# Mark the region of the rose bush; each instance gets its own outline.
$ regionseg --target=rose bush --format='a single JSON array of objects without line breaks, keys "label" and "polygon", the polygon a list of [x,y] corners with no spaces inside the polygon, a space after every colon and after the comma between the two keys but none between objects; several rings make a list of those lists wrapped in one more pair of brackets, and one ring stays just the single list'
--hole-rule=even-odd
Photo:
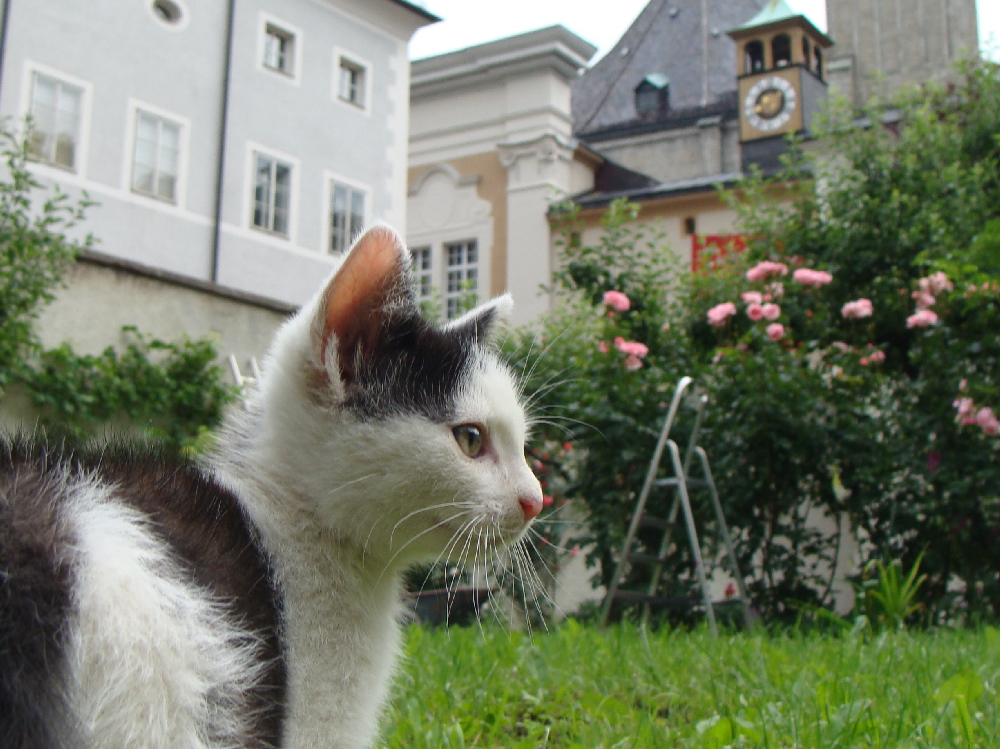
[{"label": "rose bush", "polygon": [[[918,558],[927,577],[919,592],[923,615],[931,622],[966,617],[1000,618],[1000,338],[1000,85],[995,67],[971,64],[951,88],[923,88],[866,113],[870,128],[836,112],[812,156],[796,155],[774,180],[750,179],[728,196],[739,213],[747,250],[708,259],[695,276],[671,265],[669,251],[634,220],[637,207],[612,203],[598,241],[586,244],[578,211],[569,206],[553,216],[563,263],[555,277],[556,311],[544,324],[513,336],[510,351],[523,368],[538,417],[543,465],[556,510],[569,498],[587,508],[586,537],[599,582],[609,580],[671,394],[681,376],[692,375],[711,398],[702,443],[707,448],[753,598],[770,617],[796,616],[790,601],[829,605],[835,568],[851,561],[857,570],[870,560],[898,560],[909,570]],[[691,591],[692,576],[681,532],[665,578],[679,595]],[[842,560],[846,535],[858,542],[858,559]],[[659,532],[640,534],[640,550],[655,551]],[[676,440],[683,446],[691,419],[682,413]],[[636,568],[626,584],[642,584],[645,570]],[[666,512],[666,498],[654,498],[653,513]]]}]

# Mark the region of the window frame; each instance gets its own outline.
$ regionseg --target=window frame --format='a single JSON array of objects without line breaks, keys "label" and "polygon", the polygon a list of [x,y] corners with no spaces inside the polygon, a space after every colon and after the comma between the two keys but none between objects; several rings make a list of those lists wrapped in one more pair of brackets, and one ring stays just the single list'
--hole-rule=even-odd
[{"label": "window frame", "polygon": [[86,175],[89,153],[91,121],[92,92],[93,88],[90,82],[59,70],[30,60],[24,60],[21,112],[22,119],[30,117],[35,96],[35,85],[36,75],[51,79],[59,83],[78,89],[80,93],[74,147],[74,162],[72,166],[62,165],[55,161],[30,156],[30,162],[39,168],[60,175],[72,174],[83,179]]},{"label": "window frame", "polygon": [[[259,70],[296,85],[300,84],[304,43],[302,30],[284,20],[262,11],[259,16],[258,33],[257,66]],[[267,63],[268,39],[272,36],[281,36],[290,41],[290,64],[286,67],[275,67]]]},{"label": "window frame", "polygon": [[[429,243],[410,248],[411,266],[418,303],[432,302],[435,294],[434,273],[434,246]],[[426,262],[418,267],[418,257]]]},{"label": "window frame", "polygon": [[[457,319],[469,309],[459,309],[458,304],[463,296],[472,293],[476,296],[473,307],[479,303],[482,296],[481,291],[481,277],[480,270],[482,254],[480,250],[480,244],[477,236],[464,239],[445,240],[441,242],[442,271],[442,313],[446,321]],[[451,288],[452,272],[458,272],[462,277],[457,280],[459,284],[466,284],[471,280],[468,276],[469,269],[475,269],[475,289]],[[451,261],[451,249],[461,248],[462,254],[461,262],[454,265]],[[468,262],[468,251],[470,246],[475,248],[475,262]],[[453,301],[456,305],[453,311]]]},{"label": "window frame", "polygon": [[[329,170],[325,170],[323,175],[324,181],[322,218],[323,228],[321,235],[324,239],[323,254],[330,256],[338,256],[350,248],[351,244],[356,237],[356,233],[351,225],[347,225],[347,233],[344,238],[344,247],[337,249],[334,245],[335,235],[333,223],[333,202],[337,185],[346,188],[349,192],[349,204],[352,194],[359,194],[363,196],[364,202],[359,229],[363,230],[369,223],[371,214],[372,191],[368,185]],[[348,204],[347,216],[353,215]]]},{"label": "window frame", "polygon": [[[300,160],[288,154],[255,142],[247,142],[245,181],[246,198],[244,203],[245,217],[244,224],[252,233],[254,237],[269,238],[282,244],[295,245],[297,240],[298,203],[299,196]],[[257,202],[256,193],[257,157],[264,157],[288,166],[290,170],[288,188],[288,209],[287,213],[288,233],[282,233],[273,229],[273,216],[268,226],[258,226],[255,222],[255,217]],[[270,204],[273,209],[273,197]]]},{"label": "window frame", "polygon": [[[130,99],[127,127],[128,138],[126,146],[128,157],[123,165],[122,186],[124,190],[135,196],[162,204],[180,208],[186,204],[186,195],[188,167],[190,120],[184,117],[142,101]],[[139,117],[144,114],[157,119],[161,122],[168,122],[178,127],[178,142],[174,197],[171,199],[136,188],[134,182],[138,141]]]},{"label": "window frame", "polygon": [[[341,47],[333,47],[333,63],[331,87],[331,98],[340,105],[348,108],[352,111],[370,114],[372,98],[374,68],[371,62],[364,57]],[[360,103],[341,96],[341,89],[342,73],[344,69],[360,70],[363,78],[360,88]]]}]

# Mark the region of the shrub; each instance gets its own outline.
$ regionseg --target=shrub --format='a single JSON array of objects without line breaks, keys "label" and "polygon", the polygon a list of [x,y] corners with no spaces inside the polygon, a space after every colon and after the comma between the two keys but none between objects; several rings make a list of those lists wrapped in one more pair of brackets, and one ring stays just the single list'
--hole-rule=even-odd
[{"label": "shrub", "polygon": [[[748,250],[741,255],[709,258],[708,270],[690,276],[671,269],[658,239],[632,224],[637,208],[612,204],[599,242],[584,244],[578,213],[566,209],[555,217],[564,263],[555,280],[559,310],[542,327],[523,332],[513,347],[539,404],[543,467],[564,496],[579,499],[589,511],[588,534],[601,583],[608,581],[674,385],[683,374],[701,381],[711,399],[704,440],[754,598],[771,616],[794,616],[789,601],[829,605],[833,570],[844,534],[860,543],[859,568],[871,560],[912,570],[918,559],[927,577],[912,602],[932,622],[959,616],[1000,617],[1000,500],[996,480],[1000,443],[1000,239],[1000,81],[993,65],[968,64],[953,87],[925,87],[872,107],[861,124],[835,109],[827,131],[811,154],[794,153],[776,179],[752,178],[728,196],[738,211]],[[682,542],[667,577],[683,590],[691,582]],[[648,551],[658,540],[658,534],[639,538]],[[630,583],[641,582],[641,570],[632,570]],[[814,522],[822,515],[828,518],[827,531]]]}]

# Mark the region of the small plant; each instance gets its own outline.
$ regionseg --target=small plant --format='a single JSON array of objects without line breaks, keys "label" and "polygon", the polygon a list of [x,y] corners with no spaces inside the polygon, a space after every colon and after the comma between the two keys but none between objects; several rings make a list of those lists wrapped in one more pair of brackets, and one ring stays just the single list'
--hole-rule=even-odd
[{"label": "small plant", "polygon": [[857,593],[861,602],[861,610],[870,622],[884,624],[899,629],[903,627],[907,619],[923,608],[923,604],[915,601],[918,590],[927,577],[926,573],[918,575],[923,553],[921,553],[904,579],[902,569],[902,563],[898,560],[894,560],[887,565],[878,560],[872,560],[863,568],[861,581],[857,586]]}]

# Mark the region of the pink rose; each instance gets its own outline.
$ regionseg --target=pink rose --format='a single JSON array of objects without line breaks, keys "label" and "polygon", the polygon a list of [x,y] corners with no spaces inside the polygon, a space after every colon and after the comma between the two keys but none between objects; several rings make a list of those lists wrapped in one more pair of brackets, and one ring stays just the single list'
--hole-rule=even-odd
[{"label": "pink rose", "polygon": [[746,310],[746,314],[751,320],[756,321],[763,319],[764,315],[763,308],[760,303],[751,303]]},{"label": "pink rose", "polygon": [[745,303],[749,305],[762,303],[763,299],[761,292],[751,291],[741,293],[741,298]]},{"label": "pink rose", "polygon": [[853,318],[857,319],[869,317],[873,314],[873,306],[871,301],[862,297],[861,299],[850,301],[843,305],[841,313],[844,318]]},{"label": "pink rose", "polygon": [[956,419],[961,423],[966,425],[976,423],[975,406],[972,398],[965,397],[954,400],[953,405],[957,411]]},{"label": "pink rose", "polygon": [[935,297],[926,291],[914,291],[911,296],[916,300],[916,305],[918,310],[926,309],[934,305],[936,301]]},{"label": "pink rose", "polygon": [[615,347],[624,354],[640,358],[644,358],[648,353],[648,347],[640,342],[632,341],[626,341],[620,337],[615,338]]},{"label": "pink rose", "polygon": [[634,355],[628,355],[625,361],[625,368],[629,371],[635,371],[639,369],[643,366],[641,359]]},{"label": "pink rose", "polygon": [[762,305],[762,314],[764,318],[770,321],[776,320],[781,315],[781,309],[779,305],[771,303]]},{"label": "pink rose", "polygon": [[779,298],[783,296],[784,292],[784,285],[780,282],[776,281],[764,287],[769,296],[773,296],[773,298]]},{"label": "pink rose", "polygon": [[604,293],[603,298],[603,304],[621,312],[629,311],[630,307],[630,300],[624,293],[612,290]]},{"label": "pink rose", "polygon": [[766,331],[767,335],[772,341],[776,341],[780,339],[784,336],[785,330],[782,324],[778,323],[773,323],[767,326]]},{"label": "pink rose", "polygon": [[871,363],[880,363],[885,361],[886,357],[885,353],[880,350],[876,350],[871,353],[868,358]]},{"label": "pink rose", "polygon": [[975,421],[982,429],[985,434],[992,436],[997,436],[1000,432],[1000,421],[994,413],[992,409],[988,407],[983,407],[977,412]]},{"label": "pink rose", "polygon": [[746,276],[747,280],[754,282],[762,281],[772,276],[777,275],[783,276],[788,274],[788,270],[786,264],[769,261],[763,261],[747,271]]},{"label": "pink rose", "polygon": [[906,322],[908,328],[923,327],[928,327],[938,322],[938,315],[931,310],[927,309],[923,309],[908,317]]},{"label": "pink rose", "polygon": [[737,311],[733,302],[725,302],[712,307],[707,313],[708,322],[714,326],[721,326],[725,324],[726,320],[729,316],[735,315]]},{"label": "pink rose", "polygon": [[606,341],[600,341],[598,344],[598,348],[601,353],[606,353],[609,351],[609,347]]},{"label": "pink rose", "polygon": [[799,268],[793,274],[793,280],[805,285],[818,286],[822,286],[832,282],[832,275],[825,271],[819,271],[806,268]]},{"label": "pink rose", "polygon": [[944,272],[940,271],[931,275],[925,279],[921,279],[921,282],[925,280],[927,281],[929,289],[932,294],[936,294],[946,291],[951,292],[954,288],[954,284],[949,280]]}]

